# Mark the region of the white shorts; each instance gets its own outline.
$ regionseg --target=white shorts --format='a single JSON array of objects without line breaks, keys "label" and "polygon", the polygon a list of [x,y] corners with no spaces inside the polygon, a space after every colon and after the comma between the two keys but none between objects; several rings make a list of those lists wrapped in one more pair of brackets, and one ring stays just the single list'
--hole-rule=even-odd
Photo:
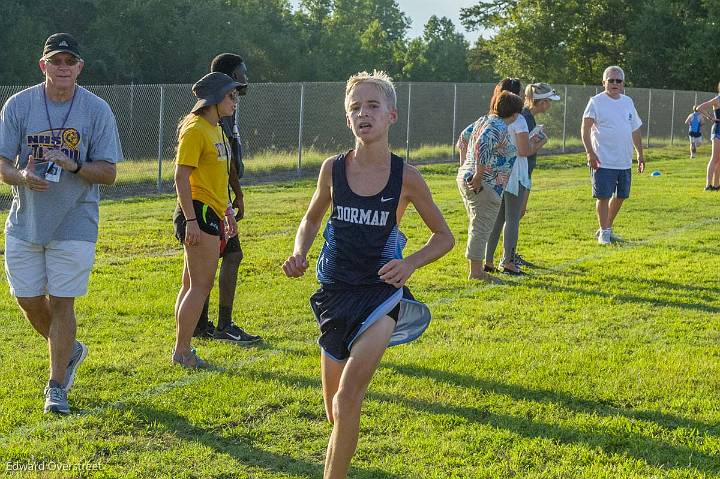
[{"label": "white shorts", "polygon": [[88,283],[95,256],[95,243],[86,241],[69,240],[63,241],[52,241],[46,246],[25,241],[6,234],[5,257],[5,269],[11,294],[16,297],[32,297],[48,295],[59,297],[77,297],[87,294]]}]

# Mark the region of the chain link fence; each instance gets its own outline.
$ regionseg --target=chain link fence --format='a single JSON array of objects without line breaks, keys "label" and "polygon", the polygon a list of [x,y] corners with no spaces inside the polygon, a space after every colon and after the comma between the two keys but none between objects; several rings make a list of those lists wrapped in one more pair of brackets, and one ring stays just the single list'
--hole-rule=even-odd
[{"label": "chain link fence", "polygon": [[[246,96],[240,98],[237,114],[244,148],[247,181],[273,181],[315,172],[325,157],[353,147],[353,139],[344,119],[344,82],[326,83],[278,83],[252,84]],[[194,101],[190,85],[113,85],[86,87],[109,103],[116,117],[126,160],[119,164],[116,184],[103,189],[104,197],[135,196],[172,192],[173,162],[176,145],[176,126],[181,117],[188,113]],[[391,149],[413,163],[454,161],[455,153],[454,143],[460,131],[486,111],[495,84],[411,83],[397,83],[398,121],[390,130]],[[642,131],[647,145],[667,145],[686,141],[687,127],[684,123],[694,104],[712,98],[715,93],[629,88],[625,92],[632,98],[643,122]],[[589,98],[600,91],[599,87],[562,85],[555,88],[561,97],[546,114],[538,117],[538,123],[544,124],[550,140],[546,153],[581,151],[580,128],[582,114]],[[11,96],[26,87],[0,86],[0,102],[4,103]],[[3,184],[0,188],[0,208],[9,208],[10,188]],[[705,136],[709,137],[709,125],[705,125]]]}]

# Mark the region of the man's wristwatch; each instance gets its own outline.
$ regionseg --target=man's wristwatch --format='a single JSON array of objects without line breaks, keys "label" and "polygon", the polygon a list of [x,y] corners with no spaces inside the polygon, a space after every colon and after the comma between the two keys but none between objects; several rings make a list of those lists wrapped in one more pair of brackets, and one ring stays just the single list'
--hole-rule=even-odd
[{"label": "man's wristwatch", "polygon": [[69,172],[76,174],[80,171],[82,167],[82,163],[78,161],[77,164],[77,168],[74,170]]}]

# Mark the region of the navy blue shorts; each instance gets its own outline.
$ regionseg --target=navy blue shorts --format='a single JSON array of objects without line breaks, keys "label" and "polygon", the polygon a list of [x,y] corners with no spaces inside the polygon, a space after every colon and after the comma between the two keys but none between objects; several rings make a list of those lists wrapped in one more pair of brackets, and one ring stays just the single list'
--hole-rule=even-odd
[{"label": "navy blue shorts", "polygon": [[628,198],[630,194],[631,180],[631,169],[620,170],[603,168],[591,171],[592,193],[594,198],[605,199],[615,196],[622,199]]},{"label": "navy blue shorts", "polygon": [[337,361],[343,361],[348,358],[354,341],[373,324],[384,316],[389,316],[396,321],[396,326],[390,341],[390,346],[406,343],[419,337],[429,324],[430,314],[426,306],[416,301],[408,288],[398,289],[388,284],[380,283],[376,285],[350,287],[346,286],[323,285],[310,299],[310,304],[320,328],[320,335],[318,342],[326,355]]}]

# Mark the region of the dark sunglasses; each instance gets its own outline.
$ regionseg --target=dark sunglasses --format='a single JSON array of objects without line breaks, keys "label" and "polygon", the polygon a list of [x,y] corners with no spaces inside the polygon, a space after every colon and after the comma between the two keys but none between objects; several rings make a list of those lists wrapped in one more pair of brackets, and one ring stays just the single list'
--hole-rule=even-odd
[{"label": "dark sunglasses", "polygon": [[60,58],[51,57],[45,59],[45,62],[57,66],[65,65],[70,66],[74,66],[80,62],[76,57],[71,57],[64,60]]},{"label": "dark sunglasses", "polygon": [[612,84],[619,84],[623,83],[624,80],[623,79],[619,79],[611,78],[612,79],[607,79],[606,82]]}]

